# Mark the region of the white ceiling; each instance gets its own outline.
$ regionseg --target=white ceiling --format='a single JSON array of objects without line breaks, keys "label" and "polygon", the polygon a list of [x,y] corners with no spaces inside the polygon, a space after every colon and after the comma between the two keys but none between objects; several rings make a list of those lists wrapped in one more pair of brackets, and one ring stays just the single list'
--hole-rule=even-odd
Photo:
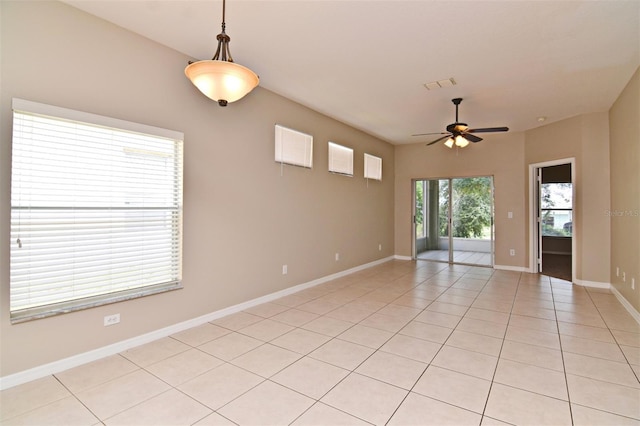
[{"label": "white ceiling", "polygon": [[[608,110],[640,63],[640,1],[430,1],[228,0],[226,6],[226,32],[231,37],[230,50],[235,61],[254,70],[261,78],[260,86],[395,144],[425,142],[433,138],[429,136],[411,137],[414,133],[440,132],[456,118],[452,98],[463,97],[459,119],[473,127],[509,126],[512,131],[522,131],[539,126],[538,117],[545,116],[548,123],[581,114]],[[64,2],[177,50],[194,59],[210,59],[215,51],[222,13],[222,1],[158,0],[66,0]],[[458,84],[452,87],[429,91],[422,84],[453,77]],[[154,71],[183,73],[182,69]]]}]

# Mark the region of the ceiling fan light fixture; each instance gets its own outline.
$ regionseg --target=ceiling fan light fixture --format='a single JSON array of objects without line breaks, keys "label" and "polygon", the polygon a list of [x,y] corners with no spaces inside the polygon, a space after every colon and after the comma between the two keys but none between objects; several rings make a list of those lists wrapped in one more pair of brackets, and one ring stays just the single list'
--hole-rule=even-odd
[{"label": "ceiling fan light fixture", "polygon": [[450,137],[445,141],[444,145],[448,147],[448,148],[452,148],[454,144],[454,139]]},{"label": "ceiling fan light fixture", "polygon": [[455,137],[455,145],[461,148],[462,148],[466,147],[469,143],[469,141],[462,136],[460,135],[459,135]]},{"label": "ceiling fan light fixture", "polygon": [[192,62],[185,68],[185,74],[189,79],[204,95],[217,102],[221,106],[225,106],[230,102],[234,102],[242,98],[252,91],[259,83],[259,77],[253,71],[248,68],[233,62],[229,48],[230,37],[225,32],[226,25],[225,20],[225,0],[223,0],[222,27],[222,32],[217,35],[218,44],[217,49],[212,59]]}]

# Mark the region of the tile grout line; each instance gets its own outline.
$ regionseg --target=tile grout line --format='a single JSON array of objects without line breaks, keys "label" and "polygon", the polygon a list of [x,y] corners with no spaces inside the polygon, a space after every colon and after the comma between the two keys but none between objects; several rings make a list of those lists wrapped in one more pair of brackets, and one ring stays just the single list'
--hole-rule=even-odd
[{"label": "tile grout line", "polygon": [[[428,368],[432,365],[431,363],[442,349],[444,345],[449,338],[455,328],[454,328],[441,345],[432,358],[420,375],[418,377],[412,386],[402,400],[394,410],[391,414],[389,418],[385,423],[385,425],[388,424],[411,393],[419,381],[424,375]],[[462,275],[451,283],[444,292],[440,293],[437,298],[427,305],[421,312],[421,313],[426,311],[428,307],[432,305],[436,301],[458,281],[463,275]],[[419,313],[416,317],[420,315]],[[456,325],[459,323],[460,319]]]},{"label": "tile grout line", "polygon": [[[486,415],[486,411],[493,386],[495,382],[495,378],[500,361],[503,348],[504,348],[504,344],[511,320],[512,313],[514,308],[517,296],[522,278],[522,273],[520,273],[516,287],[511,304],[509,315],[502,340],[501,346],[498,355],[495,368],[490,383],[489,388],[483,409],[482,414],[482,418],[486,417],[493,418]],[[504,420],[497,419],[497,420],[504,421]]]},{"label": "tile grout line", "polygon": [[104,424],[104,421],[95,413],[77,396],[75,392],[71,391],[54,373],[50,376],[52,377],[62,386],[68,391],[73,398],[77,401],[102,424]]},{"label": "tile grout line", "polygon": [[573,413],[573,409],[571,401],[571,393],[569,388],[565,358],[560,330],[560,327],[558,323],[557,312],[556,308],[555,295],[553,289],[553,284],[551,281],[551,295],[554,308],[554,314],[556,327],[558,335],[558,339],[560,347],[560,352],[562,361],[565,386],[567,394],[567,399],[569,407],[570,420],[572,425],[574,424]]}]

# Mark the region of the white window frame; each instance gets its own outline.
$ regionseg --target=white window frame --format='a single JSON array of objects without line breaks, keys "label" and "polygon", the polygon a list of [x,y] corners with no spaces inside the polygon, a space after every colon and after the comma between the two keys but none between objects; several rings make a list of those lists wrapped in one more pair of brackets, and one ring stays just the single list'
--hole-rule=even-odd
[{"label": "white window frame", "polygon": [[313,136],[305,133],[276,124],[275,127],[275,162],[282,164],[287,164],[311,169],[313,165]]},{"label": "white window frame", "polygon": [[332,173],[338,174],[351,177],[353,176],[353,167],[354,149],[329,141],[328,144],[328,171]]},{"label": "white window frame", "polygon": [[10,319],[15,323],[182,288],[182,203],[183,133],[20,99],[13,99],[13,132],[10,269]]}]

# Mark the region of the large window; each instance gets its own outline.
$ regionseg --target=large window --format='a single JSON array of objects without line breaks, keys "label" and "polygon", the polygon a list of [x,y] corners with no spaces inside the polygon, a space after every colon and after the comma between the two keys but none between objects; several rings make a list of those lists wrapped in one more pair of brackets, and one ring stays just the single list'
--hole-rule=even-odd
[{"label": "large window", "polygon": [[12,322],[31,319],[174,289],[181,286],[182,183],[182,133],[26,101],[14,99],[12,162],[10,276],[10,308]]}]

